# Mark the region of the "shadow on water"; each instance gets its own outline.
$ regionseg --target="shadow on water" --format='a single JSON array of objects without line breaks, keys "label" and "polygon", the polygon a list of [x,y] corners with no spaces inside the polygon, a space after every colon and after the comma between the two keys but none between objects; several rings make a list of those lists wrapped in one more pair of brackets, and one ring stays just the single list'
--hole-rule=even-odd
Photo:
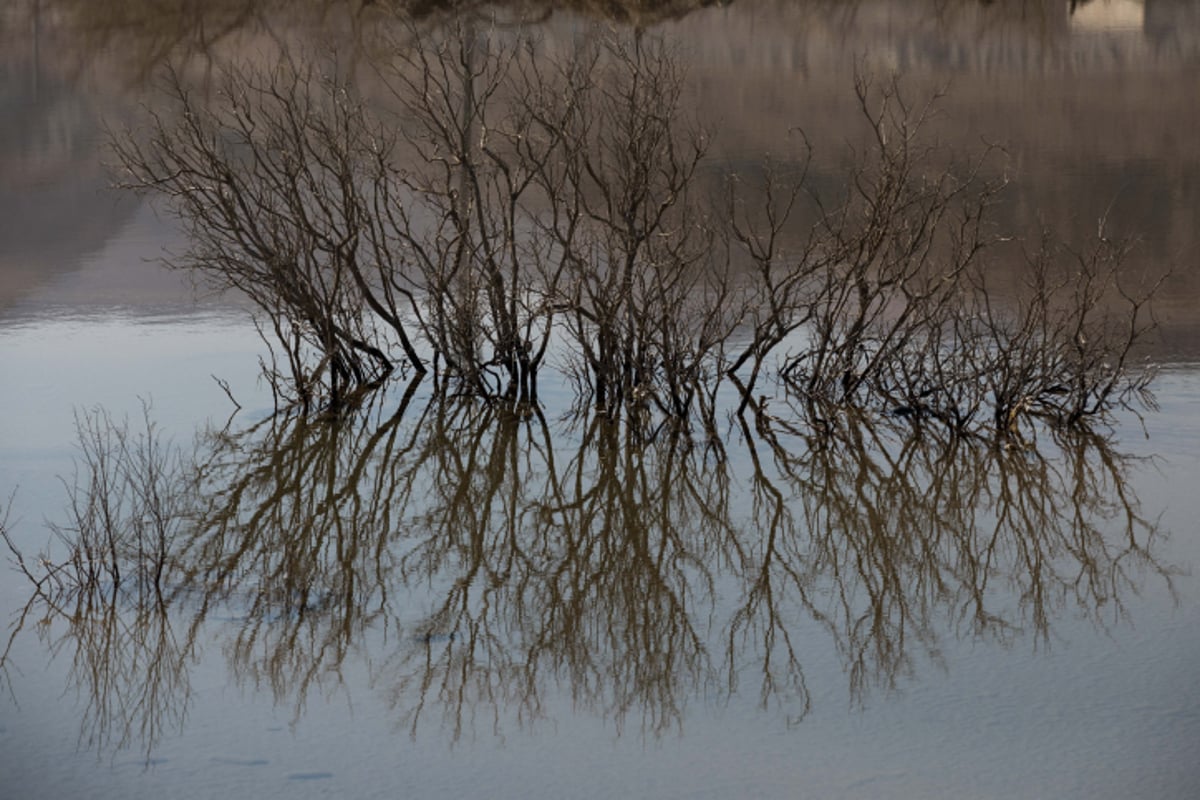
[{"label": "shadow on water", "polygon": [[805,654],[833,652],[842,669],[852,704],[915,679],[922,669],[943,667],[940,652],[948,641],[1049,644],[1058,619],[1084,617],[1100,628],[1128,622],[1125,601],[1154,581],[1171,588],[1174,568],[1155,557],[1167,533],[1143,515],[1128,479],[1141,465],[1099,433],[1045,431],[1036,444],[999,446],[915,430],[903,420],[846,419],[817,433],[764,413],[737,416],[721,440],[701,442],[665,431],[648,437],[635,422],[597,418],[561,424],[442,394],[428,397],[415,382],[399,398],[374,395],[373,403],[337,420],[280,416],[240,431],[205,431],[191,453],[165,442],[149,420],[140,428],[96,412],[80,416],[78,473],[67,482],[67,521],[52,527],[57,555],[23,556],[5,533],[13,558],[30,582],[31,596],[10,630],[1,671],[18,636],[36,635],[54,658],[71,661],[68,683],[82,697],[81,742],[99,749],[144,746],[148,756],[163,735],[184,726],[192,702],[191,670],[210,651],[223,654],[231,680],[242,687],[265,687],[299,719],[310,695],[343,686],[343,671],[362,660],[369,664],[370,684],[409,735],[459,737],[535,725],[550,714],[547,697],[569,694],[578,713],[596,714],[621,732],[655,737],[687,726],[689,707],[755,693],[765,712],[800,724],[814,703],[805,681]]}]

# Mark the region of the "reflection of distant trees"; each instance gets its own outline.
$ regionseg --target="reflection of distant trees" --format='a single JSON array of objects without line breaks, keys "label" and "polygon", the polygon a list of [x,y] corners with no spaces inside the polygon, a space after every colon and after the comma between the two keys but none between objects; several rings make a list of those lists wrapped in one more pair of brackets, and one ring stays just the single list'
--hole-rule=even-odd
[{"label": "reflection of distant trees", "polygon": [[349,0],[302,0],[298,2],[271,0],[144,0],[130,2],[120,0],[42,0],[54,9],[55,30],[69,39],[85,58],[98,57],[114,58],[133,77],[144,80],[160,65],[194,59],[209,63],[242,37],[260,37],[266,41],[286,36],[292,30],[308,21],[314,34],[325,14],[352,6]]},{"label": "reflection of distant trees", "polygon": [[40,14],[53,20],[52,28],[89,56],[116,57],[132,77],[145,80],[159,66],[193,60],[210,66],[246,40],[279,44],[298,38],[311,44],[337,42],[344,48],[356,43],[369,52],[379,41],[376,36],[400,19],[437,21],[464,15],[544,21],[557,12],[575,13],[621,25],[642,27],[677,18],[718,2],[714,0],[567,0],[560,2],[489,3],[478,0],[133,0],[41,0],[46,9]]},{"label": "reflection of distant trees", "polygon": [[[834,38],[888,31],[888,42],[879,43],[904,65],[940,63],[945,66],[1044,66],[1054,53],[1028,43],[1058,46],[1071,32],[1071,17],[1089,3],[1085,0],[925,0],[919,3],[890,0],[786,0],[773,3],[733,4],[710,0],[527,0],[495,3],[478,0],[168,0],[39,0],[45,28],[67,36],[73,46],[93,55],[116,54],[134,76],[146,77],[158,65],[196,58],[203,62],[223,58],[231,47],[248,40],[281,44],[288,40],[335,42],[346,49],[355,41],[369,53],[377,42],[376,35],[400,18],[436,21],[469,15],[543,23],[558,17],[575,16],[627,27],[646,28],[689,17],[711,6],[735,6],[725,15],[770,16],[775,30],[768,33],[755,57],[776,58],[775,31],[803,44],[815,31]],[[1182,55],[1194,52],[1200,17],[1194,0],[1145,0],[1145,36],[1158,46],[1170,45]],[[746,50],[742,42],[714,42],[715,47]]]},{"label": "reflection of distant trees", "polygon": [[[1142,514],[1127,479],[1134,464],[1101,435],[1044,433],[1037,446],[995,446],[846,418],[815,438],[787,420],[787,412],[751,408],[724,442],[701,443],[663,430],[652,436],[633,422],[596,419],[564,428],[475,401],[438,396],[420,405],[415,385],[395,406],[375,405],[343,419],[274,418],[240,433],[207,434],[189,472],[174,474],[172,489],[123,506],[114,530],[94,528],[116,553],[92,581],[85,560],[23,560],[34,589],[24,620],[40,619],[51,649],[76,661],[70,678],[87,702],[85,737],[98,746],[121,745],[183,723],[188,702],[188,669],[214,634],[237,681],[266,687],[301,714],[308,693],[338,685],[348,659],[368,658],[373,684],[414,737],[434,724],[452,739],[507,719],[531,725],[547,713],[547,694],[568,693],[576,707],[650,736],[685,727],[689,702],[757,688],[760,700],[798,722],[810,709],[803,655],[827,636],[846,673],[852,698],[908,680],[951,639],[1046,640],[1060,615],[1081,615],[1103,627],[1123,619],[1125,599],[1150,579],[1171,582],[1171,570],[1153,556],[1162,532]],[[74,507],[87,507],[110,482],[89,482],[84,468]],[[152,530],[168,530],[166,551],[143,546]],[[157,510],[172,509],[167,527],[147,528]],[[105,468],[120,475],[127,459],[118,449]]]},{"label": "reflection of distant trees", "polygon": [[1144,28],[1147,38],[1160,48],[1177,48],[1183,53],[1189,53],[1194,57],[1200,53],[1200,3],[1195,0],[1145,0],[1145,23]]}]

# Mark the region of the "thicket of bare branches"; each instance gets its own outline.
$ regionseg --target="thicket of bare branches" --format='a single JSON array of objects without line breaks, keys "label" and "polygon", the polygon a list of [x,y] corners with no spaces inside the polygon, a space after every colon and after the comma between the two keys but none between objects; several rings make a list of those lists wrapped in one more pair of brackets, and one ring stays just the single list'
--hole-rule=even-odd
[{"label": "thicket of bare branches", "polygon": [[[1004,240],[987,215],[1005,183],[985,178],[994,149],[962,159],[938,149],[928,131],[938,98],[914,105],[897,80],[879,84],[859,75],[855,88],[871,138],[866,150],[855,155],[845,194],[831,201],[805,191],[806,173],[786,182],[768,171],[764,207],[754,218],[734,199],[731,210],[733,236],[752,262],[754,301],[747,313],[754,333],[732,360],[730,374],[740,378],[744,409],[764,364],[774,364],[787,395],[803,399],[803,416],[822,424],[846,408],[862,408],[940,422],[957,434],[1005,435],[1016,432],[1025,418],[1037,416],[1055,426],[1077,426],[1120,407],[1154,403],[1147,390],[1154,370],[1134,362],[1135,345],[1153,328],[1148,306],[1157,284],[1121,275],[1130,244],[1109,240],[1101,224],[1095,240],[1080,251],[1056,242],[1048,232],[1026,246],[1022,285],[1015,290],[994,285],[995,254]],[[805,199],[816,205],[815,222],[801,244],[787,251],[782,244]]]},{"label": "thicket of bare branches", "polygon": [[457,391],[523,406],[534,401],[546,359],[556,356],[582,405],[714,426],[716,391],[729,376],[742,392],[744,412],[767,375],[781,392],[801,398],[810,423],[823,424],[846,408],[863,408],[940,421],[957,433],[1006,435],[1036,413],[1057,425],[1079,425],[1118,406],[1144,402],[1151,373],[1132,365],[1133,347],[1147,330],[1150,287],[1136,292],[1119,279],[1123,246],[1103,238],[1079,252],[1067,252],[1048,238],[1031,246],[1024,291],[1003,297],[990,283],[988,254],[1000,239],[987,214],[1004,182],[984,179],[995,153],[945,154],[930,133],[937,97],[914,103],[897,80],[854,82],[868,137],[839,190],[820,193],[810,184],[805,157],[785,169],[764,162],[762,187],[734,174],[722,203],[701,190],[710,134],[686,115],[681,61],[669,46],[648,36],[595,32],[568,57],[550,56],[528,33],[466,20],[439,28],[409,27],[378,74],[390,96],[390,111],[361,99],[330,59],[319,67],[285,60],[271,72],[227,70],[216,98],[198,98],[174,74],[167,80],[174,111],[151,114],[149,132],[113,140],[129,186],[166,195],[189,228],[193,248],[177,263],[254,300],[271,354],[265,369],[284,404],[339,407],[401,366],[445,378]]},{"label": "thicket of bare branches", "polygon": [[166,194],[186,227],[191,245],[178,264],[199,273],[218,289],[235,289],[254,302],[271,356],[264,369],[285,403],[340,405],[348,392],[379,381],[395,367],[395,349],[417,369],[423,369],[405,320],[413,301],[408,283],[399,276],[385,212],[394,204],[391,194],[393,137],[333,75],[287,60],[271,72],[229,70],[224,73],[217,102],[207,103],[189,92],[178,73],[169,74],[166,86],[177,106],[171,113],[150,111],[149,138],[114,138],[114,149],[134,185]]}]

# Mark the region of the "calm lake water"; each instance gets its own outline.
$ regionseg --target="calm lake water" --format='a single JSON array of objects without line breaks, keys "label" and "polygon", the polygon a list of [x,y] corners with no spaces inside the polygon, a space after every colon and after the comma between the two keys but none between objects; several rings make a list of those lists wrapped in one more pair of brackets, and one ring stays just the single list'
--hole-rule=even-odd
[{"label": "calm lake water", "polygon": [[[212,2],[175,14],[156,4],[15,0],[0,12],[0,515],[25,558],[65,556],[49,525],[64,526],[81,456],[75,426],[98,408],[138,429],[143,409],[203,477],[179,492],[179,518],[205,524],[176,532],[179,555],[167,611],[136,601],[54,611],[7,559],[0,580],[5,652],[0,670],[0,798],[417,797],[928,797],[1188,798],[1200,791],[1200,232],[1200,4],[1192,0],[1057,2],[789,2],[693,4],[533,4],[549,52],[568,47],[597,24],[639,25],[682,46],[695,115],[715,130],[714,153],[728,164],[753,164],[767,151],[786,164],[790,129],[802,127],[814,147],[813,181],[834,181],[846,168],[845,146],[861,136],[852,89],[854,69],[898,73],[915,98],[944,87],[936,135],[954,150],[1001,144],[1009,185],[994,211],[998,226],[1027,239],[1044,223],[1067,241],[1084,241],[1104,216],[1109,234],[1139,239],[1126,267],[1132,275],[1172,269],[1156,307],[1160,328],[1145,354],[1161,366],[1155,411],[1117,416],[1109,439],[1041,435],[1031,451],[914,442],[886,419],[817,449],[801,434],[755,431],[731,418],[720,434],[725,456],[671,436],[634,448],[627,429],[564,422],[569,388],[544,387],[544,416],[522,421],[397,382],[343,427],[271,417],[272,399],[257,378],[262,345],[244,309],[231,299],[204,297],[154,260],[185,245],[173,222],[139,198],[109,190],[103,131],[155,106],[154,68],[187,55],[196,71],[237,57],[269,64],[281,47],[336,43],[372,59],[371,30],[387,21],[371,4]],[[476,12],[508,24],[515,11]]]}]

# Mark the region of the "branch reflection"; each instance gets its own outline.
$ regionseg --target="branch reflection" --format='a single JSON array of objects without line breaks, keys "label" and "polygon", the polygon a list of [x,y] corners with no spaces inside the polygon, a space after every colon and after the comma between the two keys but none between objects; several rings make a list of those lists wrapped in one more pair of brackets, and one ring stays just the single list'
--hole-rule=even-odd
[{"label": "branch reflection", "polygon": [[55,556],[50,548],[27,560],[10,535],[6,511],[0,507],[0,535],[12,556],[11,560],[32,586],[31,596],[16,616],[0,660],[0,674],[13,689],[8,670],[16,639],[28,623],[34,624],[37,637],[52,657],[69,657],[68,683],[81,699],[79,743],[92,748],[117,750],[142,743],[148,753],[165,733],[184,725],[191,698],[189,667],[199,655],[197,640],[181,631],[178,616],[171,613],[173,599],[165,589],[173,570],[172,549],[192,512],[183,455],[164,441],[144,406],[144,428],[137,430],[99,410],[76,415],[78,455],[73,480],[63,480],[67,498],[65,523],[50,523],[54,545],[65,547],[66,556]]},{"label": "branch reflection", "polygon": [[46,641],[56,655],[75,659],[70,682],[88,700],[84,739],[97,746],[126,745],[138,733],[149,751],[162,729],[185,723],[189,668],[201,655],[199,643],[218,639],[234,681],[269,690],[299,716],[312,692],[363,691],[343,677],[347,665],[363,663],[399,725],[414,737],[437,727],[451,742],[486,729],[497,735],[559,714],[556,698],[569,697],[576,713],[599,714],[618,731],[651,737],[685,729],[691,703],[727,702],[755,683],[758,702],[795,724],[811,710],[804,663],[832,645],[854,701],[912,679],[953,640],[1049,643],[1057,619],[1082,615],[1101,628],[1126,619],[1126,599],[1151,580],[1171,585],[1173,570],[1154,556],[1164,533],[1141,510],[1128,478],[1139,465],[1098,434],[1045,434],[1037,446],[995,446],[900,426],[900,420],[843,419],[811,437],[795,423],[752,409],[718,446],[603,418],[571,425],[438,393],[428,399],[415,382],[397,403],[371,405],[341,419],[273,418],[245,431],[205,434],[193,469],[174,483],[174,507],[187,520],[161,558],[162,590],[132,605],[65,579],[53,593],[36,567],[26,571],[36,585],[27,616],[66,634]]},{"label": "branch reflection", "polygon": [[945,635],[1009,643],[1022,634],[1048,645],[1055,620],[1074,612],[1103,627],[1125,618],[1124,599],[1152,575],[1170,585],[1174,570],[1156,560],[1154,552],[1165,533],[1143,515],[1128,480],[1136,460],[1119,453],[1108,438],[1094,432],[1053,432],[1040,447],[987,445],[922,429],[916,437],[907,426],[882,426],[856,420],[811,440],[760,412],[758,430],[742,429],[754,468],[751,486],[755,523],[765,534],[752,574],[746,573],[747,600],[734,626],[755,620],[761,631],[773,630],[794,657],[780,608],[802,607],[830,634],[849,677],[851,696],[859,700],[871,686],[894,687],[901,678],[910,677],[919,658],[940,662],[940,643]]}]

